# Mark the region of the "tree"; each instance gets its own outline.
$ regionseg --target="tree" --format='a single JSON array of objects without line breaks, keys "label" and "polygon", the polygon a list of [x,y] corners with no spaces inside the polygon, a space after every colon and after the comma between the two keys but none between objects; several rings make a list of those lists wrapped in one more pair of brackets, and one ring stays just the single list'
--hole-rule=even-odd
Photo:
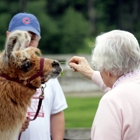
[{"label": "tree", "polygon": [[27,1],[28,0],[19,0],[19,11],[21,12],[25,12],[26,11]]}]

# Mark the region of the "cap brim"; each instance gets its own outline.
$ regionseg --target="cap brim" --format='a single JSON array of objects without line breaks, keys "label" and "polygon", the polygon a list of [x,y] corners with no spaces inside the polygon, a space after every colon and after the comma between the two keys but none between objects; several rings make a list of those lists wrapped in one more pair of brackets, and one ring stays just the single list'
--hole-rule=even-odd
[{"label": "cap brim", "polygon": [[19,26],[15,28],[13,28],[15,29],[10,32],[12,32],[16,30],[30,31],[34,33],[39,37],[41,37],[39,32],[34,28],[30,26],[25,27],[27,26]]}]

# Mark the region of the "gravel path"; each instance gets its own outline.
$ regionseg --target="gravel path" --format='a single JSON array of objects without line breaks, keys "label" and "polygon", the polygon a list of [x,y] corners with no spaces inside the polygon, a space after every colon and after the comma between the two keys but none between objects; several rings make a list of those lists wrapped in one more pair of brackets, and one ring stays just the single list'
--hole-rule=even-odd
[{"label": "gravel path", "polygon": [[65,93],[65,96],[68,97],[100,97],[104,95],[104,92],[100,91],[92,91],[94,92],[90,92],[84,93],[86,92],[80,93],[75,92],[71,93]]}]

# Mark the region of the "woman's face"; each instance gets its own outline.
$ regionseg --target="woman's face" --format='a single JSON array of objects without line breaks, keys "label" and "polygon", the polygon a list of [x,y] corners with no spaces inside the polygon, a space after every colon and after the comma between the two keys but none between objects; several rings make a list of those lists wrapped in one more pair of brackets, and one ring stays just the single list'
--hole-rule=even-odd
[{"label": "woman's face", "polygon": [[110,74],[104,70],[101,72],[100,71],[101,78],[102,76],[103,81],[106,86],[111,88],[112,87]]},{"label": "woman's face", "polygon": [[112,74],[111,73],[106,71],[107,70],[102,70],[104,71],[100,72],[100,74],[103,80],[104,84],[108,87],[112,88],[112,87],[117,80],[120,76],[116,76]]}]

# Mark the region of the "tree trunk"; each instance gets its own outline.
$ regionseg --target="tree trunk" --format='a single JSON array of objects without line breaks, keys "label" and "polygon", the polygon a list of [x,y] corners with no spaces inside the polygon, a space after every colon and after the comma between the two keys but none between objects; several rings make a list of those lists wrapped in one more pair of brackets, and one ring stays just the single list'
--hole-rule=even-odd
[{"label": "tree trunk", "polygon": [[88,11],[89,19],[90,29],[91,35],[93,35],[95,31],[95,27],[94,29],[95,25],[95,15],[94,4],[94,0],[88,0]]},{"label": "tree trunk", "polygon": [[19,0],[19,11],[21,12],[25,12],[26,10],[27,0]]}]

